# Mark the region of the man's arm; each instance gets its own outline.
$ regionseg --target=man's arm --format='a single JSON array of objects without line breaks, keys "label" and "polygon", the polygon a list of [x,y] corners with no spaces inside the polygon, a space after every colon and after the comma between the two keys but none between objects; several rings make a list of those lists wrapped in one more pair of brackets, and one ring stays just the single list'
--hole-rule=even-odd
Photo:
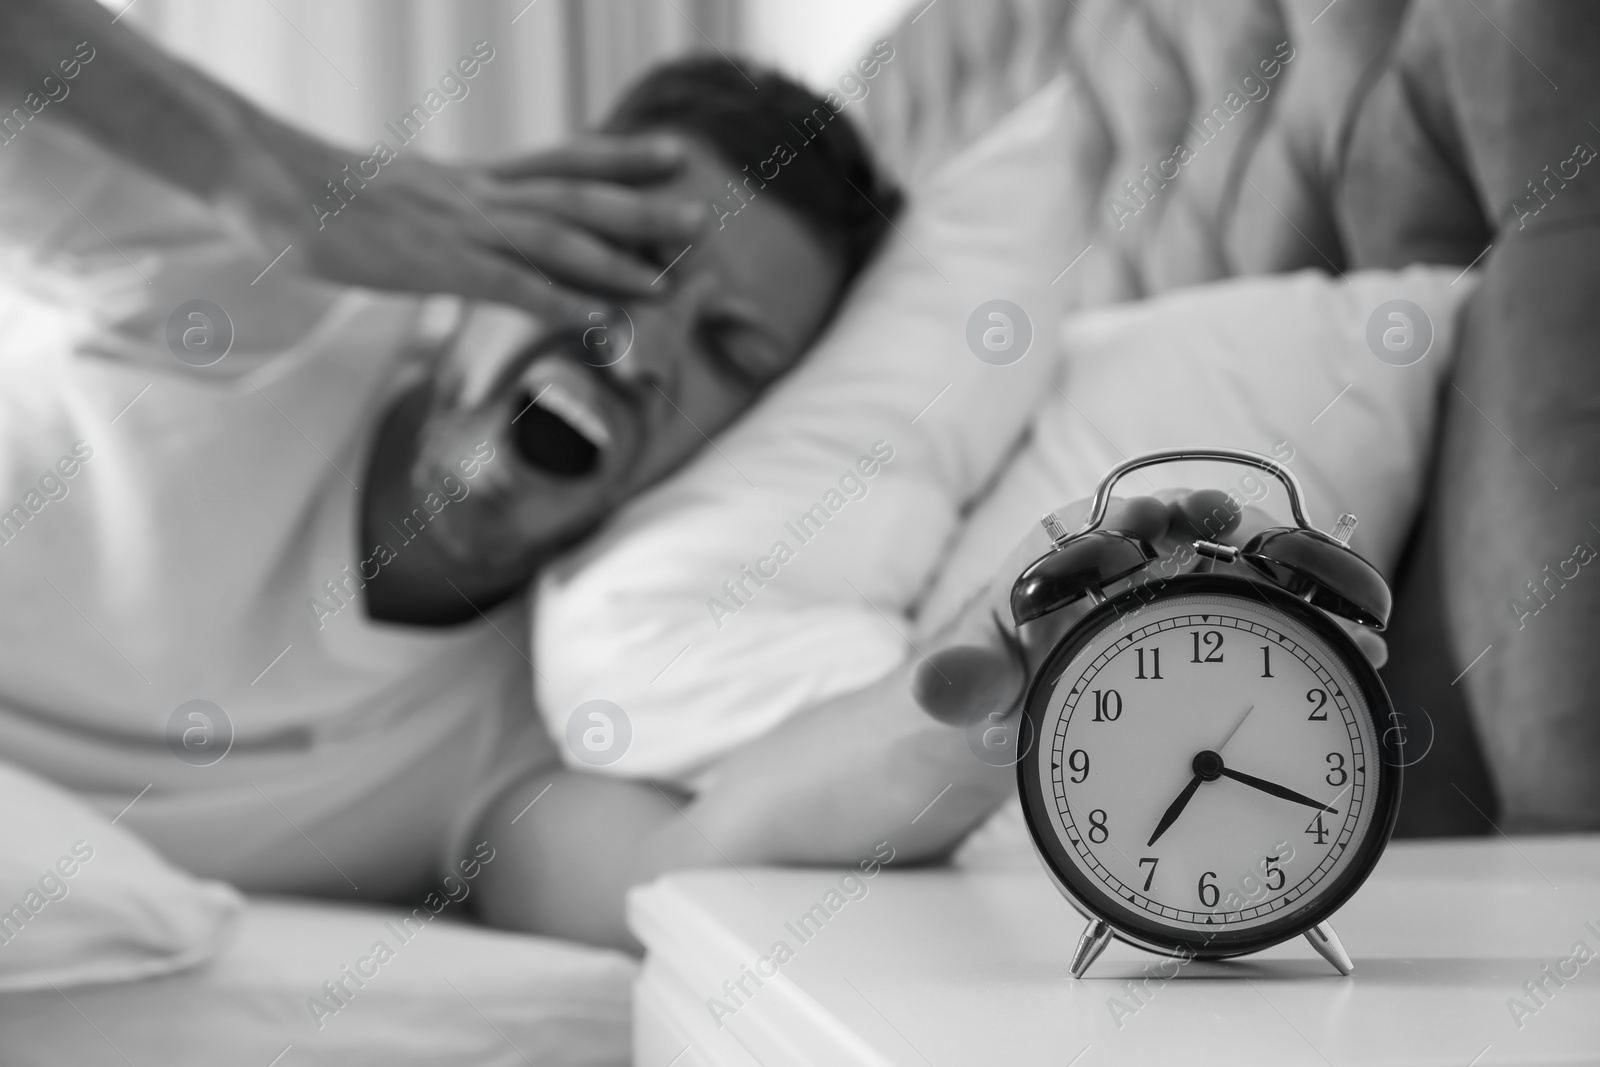
[{"label": "man's arm", "polygon": [[[1090,608],[1087,602],[1057,611],[1020,636],[1025,670],[1010,632],[1009,591],[1018,572],[1050,546],[1042,529],[1034,529],[1001,566],[994,582],[918,655],[877,683],[803,712],[721,761],[707,789],[692,800],[674,789],[564,770],[553,771],[509,794],[480,826],[481,837],[515,857],[480,884],[482,915],[498,925],[636,949],[623,918],[626,888],[679,868],[782,864],[855,865],[887,840],[900,864],[943,859],[1013,793],[1016,771],[981,760],[968,742],[966,726],[1000,707],[1018,711],[1026,678],[1067,628]],[[1164,556],[1193,539],[1227,494],[1205,491],[1113,502],[1105,524],[1143,536]],[[1245,508],[1232,527],[1204,535],[1239,546],[1275,521],[1255,508]],[[1352,634],[1373,662],[1382,662],[1386,648],[1378,636],[1361,630]],[[1058,512],[1070,529],[1088,513],[1086,501]]]},{"label": "man's arm", "polygon": [[673,175],[682,164],[681,147],[669,137],[593,138],[497,168],[448,167],[402,153],[363,185],[335,216],[316,206],[366,153],[348,153],[276,120],[206,75],[164,53],[92,0],[8,0],[0,6],[0,97],[20,105],[50,77],[68,89],[45,117],[69,123],[101,147],[216,206],[270,259],[287,249],[286,263],[329,280],[380,289],[457,293],[523,307],[557,319],[588,302],[575,289],[647,296],[659,269],[618,248],[684,242],[704,222],[704,207],[654,196],[635,187]]},{"label": "man's arm", "polygon": [[50,117],[68,122],[104,148],[211,202],[218,196],[231,163],[233,143],[243,135],[249,108],[240,98],[154,47],[93,0],[11,0],[0,7],[0,90],[8,101],[21,102],[28,93],[39,92],[46,75],[60,79],[70,68],[62,63],[79,60],[66,97]]},{"label": "man's arm", "polygon": [[[944,858],[1014,791],[1015,766],[993,767],[970,746],[967,726],[988,721],[997,708],[1018,714],[1027,681],[1065,631],[1093,607],[1086,599],[1014,631],[1008,598],[1016,576],[1051,545],[1041,527],[1035,527],[1015,548],[990,584],[944,632],[936,635],[899,670],[872,686],[802,713],[724,760],[711,786],[686,809],[695,826],[732,856],[750,857],[749,862],[849,864],[870,855],[875,843],[888,840],[902,859],[911,862]],[[1144,537],[1165,558],[1201,536],[1240,546],[1276,521],[1257,508],[1245,507],[1219,532],[1202,531],[1201,524],[1228,500],[1225,492],[1206,490],[1113,501],[1103,525]],[[1387,653],[1382,638],[1353,624],[1346,629],[1371,660],[1380,666]],[[669,830],[669,854],[692,855],[696,842],[681,826]],[[1069,530],[1077,527],[1088,513],[1088,502],[1078,502],[1057,512]]]},{"label": "man's arm", "polygon": [[[801,713],[721,762],[710,787],[694,799],[673,787],[557,768],[531,779],[505,795],[483,820],[473,840],[487,840],[502,856],[478,881],[478,913],[491,925],[640,951],[625,925],[626,890],[675,869],[786,864],[855,865],[888,839],[900,863],[943,858],[1012,793],[1015,770],[985,764],[967,747],[965,730],[939,723],[918,707],[911,688],[915,665],[908,663],[875,684]],[[945,639],[976,644],[992,639],[993,625],[982,612],[970,612]]]},{"label": "man's arm", "polygon": [[[1006,600],[1017,572],[1049,545],[1042,531],[1032,531],[1001,567],[993,584],[927,645],[930,659],[914,658],[876,683],[803,712],[722,760],[705,791],[692,799],[670,788],[564,770],[555,771],[510,793],[479,827],[481,836],[517,859],[498,865],[480,886],[480,912],[495,925],[636,948],[624,922],[625,889],[677,868],[774,864],[854,865],[887,840],[900,863],[943,859],[1013,793],[1015,769],[982,761],[968,745],[965,723],[996,707],[1017,707],[1026,678],[994,616],[1010,622]],[[1069,608],[1049,620],[1049,631],[1029,635],[1044,650],[1075,612]],[[939,706],[939,720],[919,707],[919,699]],[[1125,521],[1125,508],[1119,503],[1108,520]],[[1086,510],[1063,511],[1068,522]]]}]

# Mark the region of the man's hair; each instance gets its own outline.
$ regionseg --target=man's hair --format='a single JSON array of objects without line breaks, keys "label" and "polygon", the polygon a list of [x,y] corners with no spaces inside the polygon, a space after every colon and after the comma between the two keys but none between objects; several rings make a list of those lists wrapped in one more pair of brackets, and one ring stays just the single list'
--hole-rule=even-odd
[{"label": "man's hair", "polygon": [[[829,108],[821,97],[776,71],[746,62],[714,57],[692,57],[658,65],[627,90],[604,124],[604,131],[621,134],[669,129],[707,143],[734,171],[756,176],[755,189],[768,193],[821,233],[842,255],[847,283],[868,260],[903,203],[903,195],[873,161],[851,121]],[[766,164],[783,145],[794,155],[773,177]]]}]

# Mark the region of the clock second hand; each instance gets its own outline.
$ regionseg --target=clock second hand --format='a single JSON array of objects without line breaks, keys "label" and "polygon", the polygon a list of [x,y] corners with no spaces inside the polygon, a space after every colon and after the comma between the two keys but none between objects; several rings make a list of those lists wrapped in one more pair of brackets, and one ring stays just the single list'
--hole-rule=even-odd
[{"label": "clock second hand", "polygon": [[1220,754],[1242,726],[1246,720],[1254,710],[1255,705],[1251,704],[1247,709],[1227,735],[1222,743],[1215,747],[1215,751]]}]

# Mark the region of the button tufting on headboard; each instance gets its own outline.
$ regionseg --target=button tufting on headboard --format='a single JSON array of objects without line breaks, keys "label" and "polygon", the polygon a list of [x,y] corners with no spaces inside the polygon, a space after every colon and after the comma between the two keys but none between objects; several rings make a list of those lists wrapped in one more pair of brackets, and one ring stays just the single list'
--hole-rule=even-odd
[{"label": "button tufting on headboard", "polygon": [[1228,0],[1194,3],[1177,0],[944,0],[911,13],[891,37],[897,56],[862,111],[886,163],[909,183],[976,136],[1061,69],[1071,73],[1078,99],[1074,180],[1083,190],[1078,210],[1086,256],[1061,286],[1068,304],[1094,305],[1228,276],[1312,267],[1339,272],[1345,259],[1333,212],[1334,191],[1353,115],[1388,59],[1405,4],[1381,0]]}]

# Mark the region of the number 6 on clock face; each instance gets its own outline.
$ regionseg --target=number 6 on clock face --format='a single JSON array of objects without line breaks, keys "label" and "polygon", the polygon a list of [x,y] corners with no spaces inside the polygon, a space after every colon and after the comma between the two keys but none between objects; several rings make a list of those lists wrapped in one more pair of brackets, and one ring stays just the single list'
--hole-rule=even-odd
[{"label": "number 6 on clock face", "polygon": [[1017,769],[1034,841],[1063,891],[1088,914],[1111,924],[1124,939],[1159,949],[1215,958],[1258,949],[1303,932],[1336,909],[1365,878],[1387,838],[1397,801],[1398,773],[1380,760],[1377,709],[1388,706],[1375,674],[1346,636],[1320,612],[1281,590],[1220,575],[1186,575],[1167,583],[1153,601],[1126,594],[1094,609],[1051,654],[1034,680],[1025,705],[1039,740]]}]

